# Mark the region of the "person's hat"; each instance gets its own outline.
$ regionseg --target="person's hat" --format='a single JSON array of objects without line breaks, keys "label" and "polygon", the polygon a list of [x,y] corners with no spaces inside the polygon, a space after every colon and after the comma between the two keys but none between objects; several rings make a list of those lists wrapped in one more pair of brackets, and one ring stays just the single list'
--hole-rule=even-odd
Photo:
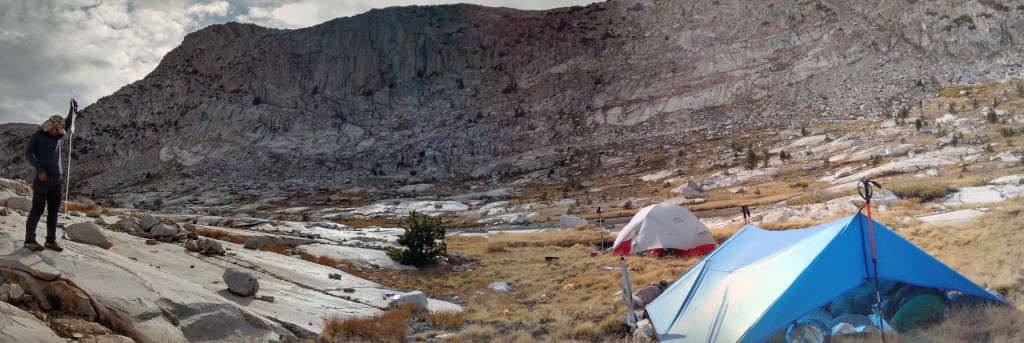
[{"label": "person's hat", "polygon": [[64,118],[59,115],[55,115],[47,119],[41,126],[42,131],[48,131],[52,128],[57,128],[60,135],[65,134],[64,122]]}]

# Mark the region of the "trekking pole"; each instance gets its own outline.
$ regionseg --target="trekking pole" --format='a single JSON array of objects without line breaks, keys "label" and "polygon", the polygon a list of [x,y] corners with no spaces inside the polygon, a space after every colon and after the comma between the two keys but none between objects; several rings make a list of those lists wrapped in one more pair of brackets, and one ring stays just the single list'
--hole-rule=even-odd
[{"label": "trekking pole", "polygon": [[71,118],[71,127],[65,128],[68,133],[68,161],[67,168],[66,185],[64,195],[64,200],[65,214],[69,214],[69,209],[67,205],[69,199],[71,167],[71,163],[73,148],[72,144],[74,131],[75,117],[77,114],[77,102],[73,99],[71,99],[71,109],[68,114]]},{"label": "trekking pole", "polygon": [[600,241],[600,245],[602,253],[604,251],[603,242],[604,238],[603,219],[601,214],[603,212],[601,207],[599,206],[596,211],[599,217],[598,221],[600,230],[599,231],[600,236],[601,234]]},{"label": "trekking pole", "polygon": [[741,207],[741,214],[743,215],[744,223],[745,225],[749,224],[748,218],[751,216],[751,213],[748,207],[748,206],[745,205]]},{"label": "trekking pole", "polygon": [[879,332],[883,343],[886,343],[884,332],[884,311],[882,307],[882,303],[879,282],[876,251],[871,214],[871,199],[873,196],[873,191],[872,186],[882,188],[879,183],[866,179],[861,180],[862,188],[858,186],[858,191],[860,195],[866,202],[865,207],[867,209],[868,223],[868,229],[870,238],[871,252],[871,259],[874,271],[874,280],[878,310]]}]

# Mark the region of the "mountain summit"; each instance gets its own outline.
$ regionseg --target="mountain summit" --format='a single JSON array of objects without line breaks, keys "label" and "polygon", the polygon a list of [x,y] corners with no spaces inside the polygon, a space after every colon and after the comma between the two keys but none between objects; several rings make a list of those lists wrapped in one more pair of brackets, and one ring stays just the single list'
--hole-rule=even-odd
[{"label": "mountain summit", "polygon": [[[489,177],[536,172],[542,176],[584,175],[600,165],[601,156],[738,133],[755,128],[798,126],[812,122],[876,116],[933,95],[939,87],[1019,76],[1024,35],[1024,5],[986,1],[614,1],[538,12],[466,5],[422,6],[381,9],[299,30],[275,30],[238,22],[211,26],[188,35],[149,75],[84,109],[74,145],[74,169],[86,192],[109,193],[159,180],[193,180],[230,185],[289,180],[317,187],[387,186],[430,181]],[[1,171],[5,176],[25,178],[27,164],[19,160],[22,126],[5,127],[0,158],[13,162]]]}]

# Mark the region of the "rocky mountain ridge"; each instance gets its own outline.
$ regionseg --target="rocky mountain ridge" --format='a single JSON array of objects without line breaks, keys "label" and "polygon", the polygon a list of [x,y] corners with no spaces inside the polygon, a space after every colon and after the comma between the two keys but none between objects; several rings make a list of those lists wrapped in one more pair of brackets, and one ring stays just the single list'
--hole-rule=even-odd
[{"label": "rocky mountain ridge", "polygon": [[[627,1],[543,11],[523,11],[467,5],[388,8],[299,30],[278,30],[237,23],[212,26],[188,35],[151,74],[84,109],[72,160],[85,193],[114,194],[130,188],[212,184],[239,189],[262,189],[284,184],[322,188],[389,187],[440,180],[450,182],[515,175],[546,182],[585,176],[610,157],[771,127],[793,127],[824,121],[876,116],[930,97],[940,87],[1020,76],[1024,4],[993,1],[888,2],[794,1]],[[0,172],[7,177],[26,178],[27,164],[18,160],[21,141],[32,127],[3,126],[1,159],[12,162]]]}]

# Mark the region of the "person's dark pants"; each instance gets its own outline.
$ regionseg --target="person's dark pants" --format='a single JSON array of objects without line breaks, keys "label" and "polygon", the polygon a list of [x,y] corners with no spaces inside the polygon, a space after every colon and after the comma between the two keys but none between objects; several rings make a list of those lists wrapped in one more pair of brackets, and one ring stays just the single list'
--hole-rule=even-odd
[{"label": "person's dark pants", "polygon": [[33,183],[33,198],[32,207],[29,213],[26,223],[26,232],[25,243],[31,243],[36,242],[36,228],[39,221],[45,208],[47,212],[46,231],[46,242],[56,242],[56,230],[62,194],[60,176],[48,176],[46,183],[40,182],[37,177]]}]

